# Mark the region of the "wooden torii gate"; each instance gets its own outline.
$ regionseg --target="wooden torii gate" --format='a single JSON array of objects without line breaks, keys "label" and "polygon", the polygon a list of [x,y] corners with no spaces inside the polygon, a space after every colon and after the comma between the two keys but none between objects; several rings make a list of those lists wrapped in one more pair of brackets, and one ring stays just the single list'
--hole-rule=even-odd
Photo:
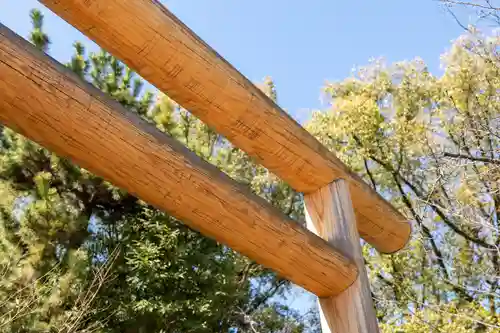
[{"label": "wooden torii gate", "polygon": [[293,187],[304,194],[308,231],[178,143],[100,92],[5,27],[0,24],[0,122],[155,206],[168,212],[205,235],[227,245],[317,295],[319,300],[323,331],[339,333],[379,332],[359,240],[360,236],[382,253],[395,252],[404,246],[410,236],[410,225],[396,210],[250,82],[156,0],[39,0],[46,6],[126,64]]}]

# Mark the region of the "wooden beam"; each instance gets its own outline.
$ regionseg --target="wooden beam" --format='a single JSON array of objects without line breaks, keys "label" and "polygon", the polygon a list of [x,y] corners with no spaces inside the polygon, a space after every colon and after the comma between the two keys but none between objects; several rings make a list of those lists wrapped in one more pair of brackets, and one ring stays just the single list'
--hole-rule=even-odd
[{"label": "wooden beam", "polygon": [[373,301],[371,295],[369,282],[365,267],[358,233],[355,227],[356,223],[351,199],[347,182],[340,179],[320,189],[314,193],[305,196],[305,208],[307,224],[309,229],[329,242],[352,259],[357,265],[359,273],[357,280],[346,290],[337,296],[319,299],[319,305],[322,329],[324,333],[374,333],[379,332]]},{"label": "wooden beam", "polygon": [[172,214],[203,234],[229,246],[315,294],[323,296],[338,294],[356,279],[357,271],[355,265],[324,241],[275,209],[266,202],[232,180],[213,166],[203,161],[177,141],[162,133],[135,114],[130,112],[50,58],[37,51],[33,46],[0,24],[0,122],[60,155],[69,159],[151,204]]},{"label": "wooden beam", "polygon": [[305,130],[179,20],[156,0],[38,0],[125,63],[146,79],[246,152],[267,168],[300,192],[311,193],[338,178],[347,179],[352,195],[360,235],[380,251],[388,253],[402,249],[410,236],[410,225],[398,212]]}]

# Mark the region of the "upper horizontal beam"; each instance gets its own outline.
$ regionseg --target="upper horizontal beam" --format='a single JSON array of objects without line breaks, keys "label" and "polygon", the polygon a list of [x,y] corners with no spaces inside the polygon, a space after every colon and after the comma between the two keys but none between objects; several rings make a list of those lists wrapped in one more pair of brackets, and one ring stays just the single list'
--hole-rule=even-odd
[{"label": "upper horizontal beam", "polygon": [[409,238],[410,226],[398,212],[313,137],[196,35],[156,0],[39,0],[45,5],[140,74],[144,78],[175,100],[289,184],[299,192],[310,193],[339,178],[347,180],[352,196],[360,236],[382,252],[393,252],[403,247]]},{"label": "upper horizontal beam", "polygon": [[147,202],[170,213],[207,236],[212,237],[260,263],[319,296],[336,295],[353,283],[357,276],[357,269],[352,263],[323,240],[291,220],[266,202],[232,180],[213,166],[202,160],[177,141],[169,137],[127,110],[50,58],[42,54],[27,42],[0,24],[0,121],[18,132],[119,186]]}]

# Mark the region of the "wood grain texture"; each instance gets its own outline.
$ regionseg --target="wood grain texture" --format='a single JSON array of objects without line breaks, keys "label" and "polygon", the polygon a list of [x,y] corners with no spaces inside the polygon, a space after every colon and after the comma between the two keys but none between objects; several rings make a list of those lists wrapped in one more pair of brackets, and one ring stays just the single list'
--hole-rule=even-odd
[{"label": "wood grain texture", "polygon": [[244,187],[240,186],[213,166],[203,161],[177,141],[160,132],[155,128],[107,97],[62,66],[33,48],[30,44],[0,25],[0,122],[124,189],[151,204],[172,214],[190,226],[249,257],[317,295],[336,295],[356,280],[357,272],[356,266],[333,248],[325,241],[290,219]]},{"label": "wood grain texture", "polygon": [[311,193],[338,178],[347,179],[352,194],[360,235],[380,251],[388,253],[401,249],[406,243],[410,234],[410,225],[397,211],[355,174],[351,173],[346,166],[266,96],[156,0],[38,0],[57,14],[121,60],[162,91],[167,94],[252,157],[300,192]]},{"label": "wood grain texture", "polygon": [[357,280],[346,290],[336,297],[319,298],[319,304],[323,333],[375,333],[379,332],[373,301],[371,295],[369,282],[365,267],[358,233],[355,227],[356,223],[347,181],[339,179],[311,194],[305,195],[305,208],[307,224],[309,229],[326,240],[353,260],[357,265],[359,274]]}]

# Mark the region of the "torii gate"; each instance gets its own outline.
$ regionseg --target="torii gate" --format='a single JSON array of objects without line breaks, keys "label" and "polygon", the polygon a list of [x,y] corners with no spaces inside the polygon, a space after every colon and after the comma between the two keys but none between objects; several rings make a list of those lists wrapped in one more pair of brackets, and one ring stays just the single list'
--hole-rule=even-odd
[{"label": "torii gate", "polygon": [[381,252],[390,253],[402,248],[410,236],[410,225],[396,210],[250,82],[156,0],[39,0],[46,6],[115,56],[218,132],[304,195],[308,231],[238,184],[180,144],[116,103],[0,24],[0,121],[22,134],[185,222],[189,226],[251,258],[318,296],[323,331],[339,333],[371,333],[379,331],[359,240],[359,235]]}]

